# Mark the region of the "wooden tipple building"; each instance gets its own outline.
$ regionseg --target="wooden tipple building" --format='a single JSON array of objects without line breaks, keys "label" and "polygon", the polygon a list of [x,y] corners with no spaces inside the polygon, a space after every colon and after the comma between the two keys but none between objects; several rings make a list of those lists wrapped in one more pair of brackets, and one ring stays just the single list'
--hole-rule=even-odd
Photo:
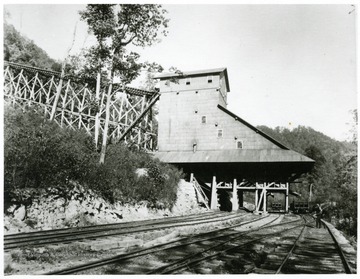
[{"label": "wooden tipple building", "polygon": [[227,68],[216,69],[188,72],[177,74],[163,74],[156,76],[160,81],[160,92],[158,126],[158,150],[154,155],[162,161],[176,165],[191,175],[191,181],[198,181],[203,185],[208,185],[211,210],[219,207],[218,192],[228,192],[232,205],[232,210],[236,210],[243,205],[243,191],[254,192],[255,212],[267,213],[267,196],[272,192],[284,193],[285,212],[289,207],[289,183],[294,182],[301,174],[310,170],[313,165],[314,161],[290,149],[261,131],[227,109],[227,95],[230,90]]}]

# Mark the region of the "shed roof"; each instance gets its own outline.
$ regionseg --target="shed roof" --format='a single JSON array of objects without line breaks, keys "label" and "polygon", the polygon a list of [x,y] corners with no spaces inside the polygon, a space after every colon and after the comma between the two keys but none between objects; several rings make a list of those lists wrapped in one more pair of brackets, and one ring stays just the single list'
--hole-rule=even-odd
[{"label": "shed roof", "polygon": [[174,77],[180,77],[199,76],[213,74],[219,74],[223,72],[224,72],[225,80],[228,91],[230,91],[227,69],[226,67],[222,67],[222,68],[209,69],[203,70],[190,71],[182,72],[181,71],[172,73],[162,73],[154,76],[154,79],[166,79]]},{"label": "shed roof", "polygon": [[163,151],[154,153],[155,157],[164,162],[177,164],[175,163],[268,163],[275,162],[279,163],[301,162],[314,163],[313,160],[296,152],[291,150],[277,149],[234,149],[232,150],[208,150],[192,152],[193,151]]}]

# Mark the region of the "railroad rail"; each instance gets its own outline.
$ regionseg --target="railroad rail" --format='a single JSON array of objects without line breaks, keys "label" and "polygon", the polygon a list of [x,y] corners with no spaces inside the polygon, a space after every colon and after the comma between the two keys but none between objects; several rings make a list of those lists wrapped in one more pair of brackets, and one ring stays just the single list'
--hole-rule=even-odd
[{"label": "railroad rail", "polygon": [[287,253],[278,269],[277,269],[276,274],[283,273],[289,274],[308,273],[312,274],[317,273],[325,274],[342,273],[351,274],[353,271],[334,235],[327,224],[323,222],[325,229],[318,229],[313,227],[314,221],[311,216],[307,216],[307,222],[311,224],[311,226],[304,226],[296,238],[291,248]]},{"label": "railroad rail", "polygon": [[[350,267],[348,262],[341,257],[343,253],[335,238],[331,236],[329,229],[317,229],[313,227],[314,220],[306,216],[302,218],[298,216],[283,216],[280,223],[279,219],[281,215],[269,215],[258,219],[231,225],[221,229],[214,230],[172,241],[148,248],[135,250],[131,252],[65,269],[52,272],[47,274],[86,274],[90,268],[92,274],[102,274],[109,268],[113,274],[171,274],[257,273],[275,274],[324,273],[353,273],[355,269]],[[265,223],[258,225],[254,224],[261,219]],[[248,224],[248,228],[243,227]]]},{"label": "railroad rail", "polygon": [[219,241],[221,242],[216,244],[220,246],[224,238],[228,238],[226,242],[230,242],[232,238],[240,236],[247,233],[239,232],[235,232],[228,229],[240,228],[246,225],[253,224],[262,219],[271,219],[265,224],[270,224],[280,217],[272,218],[267,216],[254,219],[229,226],[225,228],[217,229],[203,233],[168,242],[151,247],[119,255],[114,257],[108,258],[69,268],[48,273],[52,275],[57,274],[72,274],[115,263],[127,262],[130,260],[139,260],[143,263],[142,257],[158,253],[162,253],[168,250],[170,255],[174,249],[178,251],[184,251],[186,247],[200,243],[200,245],[209,241]]},{"label": "railroad rail", "polygon": [[195,214],[191,215],[165,218],[141,221],[133,222],[128,222],[82,227],[32,232],[28,233],[10,234],[4,236],[4,250],[6,251],[26,246],[39,246],[90,239],[95,239],[113,236],[146,232],[157,230],[163,230],[168,228],[190,226],[208,223],[209,222],[226,222],[237,221],[244,213],[233,213],[217,212],[215,213],[211,212],[209,213]]}]

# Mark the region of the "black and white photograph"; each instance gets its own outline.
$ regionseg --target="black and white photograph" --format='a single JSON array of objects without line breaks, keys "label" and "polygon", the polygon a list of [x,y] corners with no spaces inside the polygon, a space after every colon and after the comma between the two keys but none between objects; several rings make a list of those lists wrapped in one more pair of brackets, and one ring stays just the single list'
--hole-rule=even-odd
[{"label": "black and white photograph", "polygon": [[31,275],[85,275],[91,277],[117,275],[200,275],[305,276],[317,277],[325,274],[355,278],[357,271],[358,203],[358,127],[358,6],[355,1],[331,2],[247,2],[97,1],[74,1],[22,2],[6,0],[2,5],[3,27],[3,64],[1,109],[2,205],[2,263],[4,276],[19,278]]}]

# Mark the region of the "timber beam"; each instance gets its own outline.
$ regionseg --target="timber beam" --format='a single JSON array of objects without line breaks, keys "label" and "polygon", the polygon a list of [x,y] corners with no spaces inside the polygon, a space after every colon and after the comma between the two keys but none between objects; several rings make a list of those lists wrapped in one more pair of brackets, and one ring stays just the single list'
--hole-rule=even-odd
[{"label": "timber beam", "polygon": [[[217,190],[222,189],[231,191],[232,196],[231,200],[232,206],[232,210],[237,210],[241,207],[243,207],[243,192],[246,191],[254,192],[254,207],[255,205],[254,213],[259,214],[267,214],[267,196],[272,192],[283,192],[285,199],[285,212],[289,212],[289,183],[264,182],[260,183],[256,182],[255,185],[253,183],[245,182],[237,183],[237,179],[234,179],[232,183],[218,182],[216,180],[216,176],[214,176],[211,185],[211,190],[210,209],[214,210],[219,208],[218,201]],[[252,185],[250,186],[242,186],[244,185]]]}]

